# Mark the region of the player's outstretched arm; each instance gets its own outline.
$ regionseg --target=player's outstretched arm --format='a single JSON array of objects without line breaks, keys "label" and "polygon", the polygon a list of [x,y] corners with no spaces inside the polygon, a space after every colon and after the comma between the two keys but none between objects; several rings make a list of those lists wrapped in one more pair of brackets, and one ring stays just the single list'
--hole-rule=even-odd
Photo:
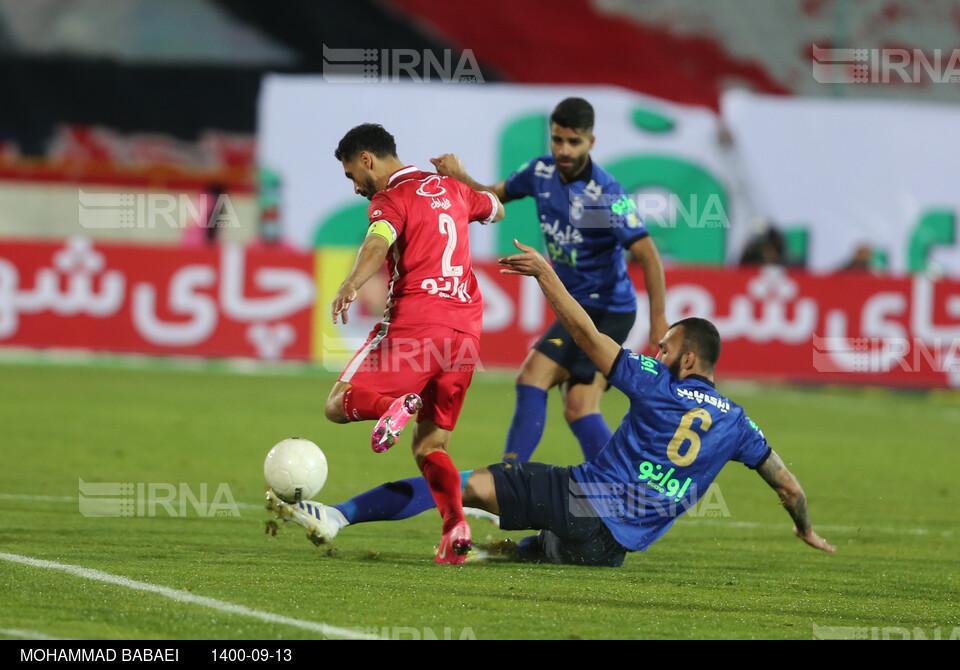
[{"label": "player's outstretched arm", "polygon": [[505,209],[502,201],[493,191],[489,191],[494,197],[497,201],[497,211],[494,215],[490,221],[491,223],[500,221],[504,218],[505,214]]},{"label": "player's outstretched arm", "polygon": [[665,312],[665,279],[662,261],[654,242],[651,237],[647,236],[633,243],[630,247],[631,252],[641,265],[643,270],[646,290],[648,296],[650,320],[650,335],[649,339],[651,355],[655,354],[658,349],[660,340],[665,336],[669,326]]},{"label": "player's outstretched arm", "polygon": [[763,479],[777,492],[783,506],[795,522],[794,533],[812,547],[829,552],[835,551],[835,546],[829,544],[814,532],[810,523],[805,495],[796,477],[787,469],[782,460],[775,451],[771,451],[766,460],[757,470]]},{"label": "player's outstretched arm", "polygon": [[357,292],[383,265],[386,259],[390,244],[385,238],[377,234],[368,234],[361,247],[352,270],[342,284],[332,304],[332,315],[333,323],[337,323],[339,315],[345,325],[348,321],[348,310],[352,302],[356,300]]},{"label": "player's outstretched arm", "polygon": [[[477,182],[467,174],[461,160],[455,154],[445,153],[438,157],[430,159],[431,163],[436,167],[438,174],[451,177],[465,184],[478,191],[488,191],[494,194],[501,203],[510,201],[505,192],[506,179],[489,186],[483,185]],[[493,220],[499,220],[502,215]]]},{"label": "player's outstretched arm", "polygon": [[499,259],[500,272],[506,274],[520,274],[535,277],[544,295],[557,317],[574,339],[576,343],[588,356],[603,375],[608,376],[622,348],[613,339],[599,332],[591,319],[579,303],[570,295],[549,263],[533,248],[514,240],[514,245],[523,252]]}]

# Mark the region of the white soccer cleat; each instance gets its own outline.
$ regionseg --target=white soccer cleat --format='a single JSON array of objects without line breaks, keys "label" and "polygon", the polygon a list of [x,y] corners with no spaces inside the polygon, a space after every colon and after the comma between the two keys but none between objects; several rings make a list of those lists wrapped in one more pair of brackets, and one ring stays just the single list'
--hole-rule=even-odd
[{"label": "white soccer cleat", "polygon": [[463,510],[465,516],[479,519],[486,520],[498,527],[500,524],[500,520],[499,516],[478,508],[464,507]]},{"label": "white soccer cleat", "polygon": [[276,514],[278,518],[284,521],[292,521],[306,529],[308,539],[317,546],[332,542],[345,523],[337,523],[341,520],[345,521],[339,511],[314,501],[301,501],[297,503],[287,503],[283,501],[274,493],[272,489],[268,489],[266,496],[267,503],[266,509]]}]

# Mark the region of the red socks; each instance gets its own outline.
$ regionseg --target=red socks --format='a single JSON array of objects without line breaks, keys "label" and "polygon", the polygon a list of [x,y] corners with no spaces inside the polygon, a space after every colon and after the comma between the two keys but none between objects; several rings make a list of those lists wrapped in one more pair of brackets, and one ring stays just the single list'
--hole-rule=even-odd
[{"label": "red socks", "polygon": [[428,484],[438,509],[443,519],[443,534],[447,533],[458,523],[464,520],[462,501],[461,476],[446,451],[432,451],[422,459],[420,466],[421,471]]},{"label": "red socks", "polygon": [[354,387],[350,387],[344,392],[342,403],[343,410],[348,420],[353,421],[371,420],[378,419],[388,410],[395,398],[381,395],[375,392]]}]

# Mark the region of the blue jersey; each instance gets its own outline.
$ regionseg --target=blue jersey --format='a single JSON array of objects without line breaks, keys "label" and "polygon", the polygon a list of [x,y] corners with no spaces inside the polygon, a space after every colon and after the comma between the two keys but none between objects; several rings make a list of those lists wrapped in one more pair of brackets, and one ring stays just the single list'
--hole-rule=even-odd
[{"label": "blue jersey", "polygon": [[569,293],[581,304],[617,312],[636,311],[636,293],[628,275],[623,250],[649,233],[637,214],[635,204],[613,177],[590,161],[578,180],[565,184],[560,178],[553,156],[544,156],[526,164],[507,178],[504,191],[509,199],[531,196],[535,198],[541,228],[545,236],[547,252],[556,272]]},{"label": "blue jersey", "polygon": [[581,490],[574,493],[586,497],[618,542],[628,549],[642,551],[666,532],[676,518],[695,504],[728,461],[738,461],[752,468],[759,467],[772,451],[761,431],[745,414],[742,408],[719,394],[707,378],[696,375],[679,380],[671,375],[667,367],[653,358],[622,350],[612,368],[609,382],[630,397],[630,409],[613,436],[593,463],[585,463],[573,469],[573,475]]}]

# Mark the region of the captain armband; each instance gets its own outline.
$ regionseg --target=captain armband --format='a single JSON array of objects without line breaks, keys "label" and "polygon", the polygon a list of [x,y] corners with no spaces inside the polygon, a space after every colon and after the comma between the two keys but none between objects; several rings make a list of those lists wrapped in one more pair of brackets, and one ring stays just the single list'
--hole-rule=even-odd
[{"label": "captain armband", "polygon": [[367,234],[379,236],[385,240],[391,245],[396,241],[397,235],[392,225],[383,219],[378,221],[374,222],[369,226]]}]

